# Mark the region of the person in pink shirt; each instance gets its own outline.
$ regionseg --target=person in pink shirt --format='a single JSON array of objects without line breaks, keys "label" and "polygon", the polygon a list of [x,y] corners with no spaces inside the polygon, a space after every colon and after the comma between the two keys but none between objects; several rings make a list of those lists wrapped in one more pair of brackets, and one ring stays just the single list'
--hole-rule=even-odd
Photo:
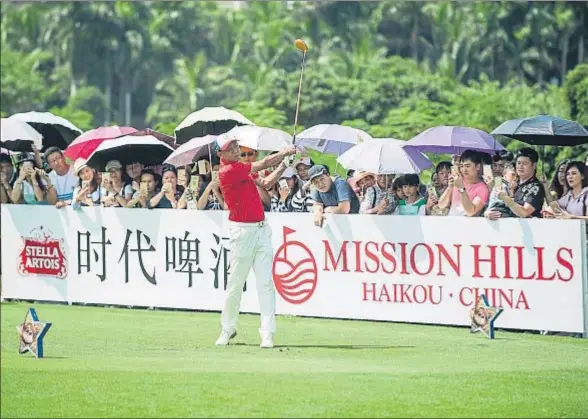
[{"label": "person in pink shirt", "polygon": [[479,153],[471,150],[466,150],[461,156],[457,176],[454,174],[449,177],[448,187],[439,200],[438,206],[441,209],[449,208],[448,216],[478,216],[487,204],[489,197],[489,190],[487,186],[479,177],[482,162]]},{"label": "person in pink shirt", "polygon": [[585,166],[582,161],[571,161],[566,167],[566,181],[568,189],[566,194],[563,195],[557,202],[563,212],[562,218],[576,218],[585,219],[588,214],[588,167]]}]

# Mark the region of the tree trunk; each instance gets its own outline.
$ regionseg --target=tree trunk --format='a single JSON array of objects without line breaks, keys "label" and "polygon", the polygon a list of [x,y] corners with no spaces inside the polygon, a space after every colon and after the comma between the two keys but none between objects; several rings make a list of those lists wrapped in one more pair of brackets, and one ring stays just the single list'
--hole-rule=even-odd
[{"label": "tree trunk", "polygon": [[411,35],[411,41],[412,57],[414,61],[418,63],[418,56],[419,58],[418,49],[418,34],[419,28],[418,21],[418,17],[414,19],[413,28]]},{"label": "tree trunk", "polygon": [[108,54],[105,60],[105,65],[106,69],[105,73],[106,75],[105,98],[105,102],[104,125],[107,126],[109,125],[112,117],[112,71],[111,64],[110,55]]},{"label": "tree trunk", "polygon": [[569,35],[565,34],[562,42],[563,42],[562,52],[561,59],[561,68],[560,85],[563,85],[567,71],[567,63],[569,48]]},{"label": "tree trunk", "polygon": [[583,63],[584,59],[584,38],[583,34],[581,34],[578,45],[578,64],[579,64]]},{"label": "tree trunk", "polygon": [[126,91],[125,96],[125,125],[127,126],[131,126],[131,93],[130,91]]}]

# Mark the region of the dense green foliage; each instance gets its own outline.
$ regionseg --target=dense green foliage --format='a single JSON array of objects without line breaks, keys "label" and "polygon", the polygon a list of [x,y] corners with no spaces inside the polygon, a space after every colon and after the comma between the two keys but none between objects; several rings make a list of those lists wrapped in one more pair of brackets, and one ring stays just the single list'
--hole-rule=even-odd
[{"label": "dense green foliage", "polygon": [[[303,37],[309,45],[299,124],[306,127],[319,123],[344,123],[368,130],[373,136],[408,139],[429,126],[441,124],[467,125],[490,131],[506,119],[548,113],[578,120],[588,126],[588,73],[585,48],[588,35],[588,5],[583,2],[531,3],[509,2],[452,3],[448,2],[319,2],[138,2],[2,3],[1,113],[5,115],[30,110],[53,110],[84,129],[103,124],[129,124],[137,127],[152,126],[170,134],[185,115],[201,107],[220,105],[239,110],[257,124],[292,130],[301,54],[293,47],[293,39]],[[573,154],[581,157],[588,148],[567,149],[547,148],[546,157],[549,162]]]}]

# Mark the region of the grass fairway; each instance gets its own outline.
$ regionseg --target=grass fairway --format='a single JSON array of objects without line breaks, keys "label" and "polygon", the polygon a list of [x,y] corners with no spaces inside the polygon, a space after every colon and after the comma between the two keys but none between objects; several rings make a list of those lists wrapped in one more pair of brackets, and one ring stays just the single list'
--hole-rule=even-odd
[{"label": "grass fairway", "polygon": [[16,327],[22,320],[29,305],[21,303],[3,303],[1,307],[1,417],[586,417],[588,413],[588,341],[564,337],[498,332],[494,342],[461,328],[279,317],[275,349],[263,350],[258,347],[258,316],[241,315],[241,328],[234,344],[223,349],[213,346],[219,331],[219,314],[120,309],[39,304],[34,305],[41,320],[54,322],[45,340],[45,360],[18,354]]}]

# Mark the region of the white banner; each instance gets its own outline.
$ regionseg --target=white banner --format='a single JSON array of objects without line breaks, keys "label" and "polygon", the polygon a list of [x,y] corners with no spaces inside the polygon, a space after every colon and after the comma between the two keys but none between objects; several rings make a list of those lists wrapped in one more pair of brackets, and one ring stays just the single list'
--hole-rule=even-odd
[{"label": "white banner", "polygon": [[[275,255],[273,271],[278,297],[278,313],[309,316],[458,325],[469,325],[468,311],[481,293],[486,294],[491,304],[506,308],[495,326],[503,328],[584,332],[583,287],[585,275],[584,224],[577,220],[506,219],[493,223],[482,218],[350,215],[331,216],[322,229],[315,227],[309,214],[272,213],[267,215],[272,232]],[[92,208],[75,211],[70,208],[59,210],[48,206],[2,205],[2,298],[181,308],[221,311],[229,267],[226,248],[227,212]],[[252,272],[246,284],[241,307],[243,312],[258,313],[255,279]]]}]

